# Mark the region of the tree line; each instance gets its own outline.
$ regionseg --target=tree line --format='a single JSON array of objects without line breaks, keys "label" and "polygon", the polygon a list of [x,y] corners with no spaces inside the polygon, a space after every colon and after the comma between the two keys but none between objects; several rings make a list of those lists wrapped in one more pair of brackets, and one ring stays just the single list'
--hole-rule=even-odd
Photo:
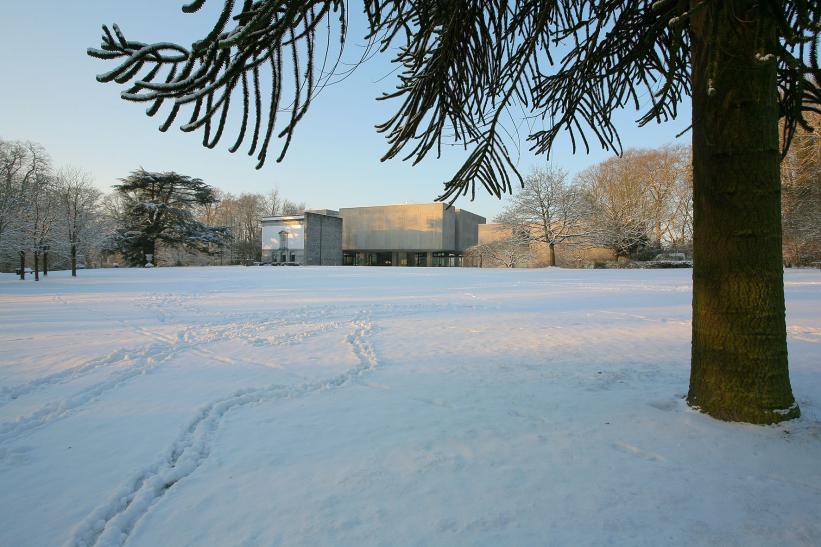
[{"label": "tree line", "polygon": [[74,277],[81,268],[105,262],[135,266],[154,265],[235,264],[261,260],[260,218],[267,215],[296,214],[304,210],[306,204],[287,199],[275,188],[267,194],[247,193],[236,195],[222,191],[198,179],[176,173],[155,173],[139,169],[119,181],[107,195],[94,186],[92,175],[80,168],[69,166],[56,168],[46,150],[37,143],[0,140],[0,268],[4,271],[17,271],[23,279],[29,270],[37,281],[52,268],[70,268]]},{"label": "tree line", "polygon": [[[532,263],[534,244],[541,245],[547,250],[546,266],[556,266],[556,246],[581,250],[593,248],[606,249],[616,258],[647,260],[661,253],[679,252],[689,256],[692,252],[693,216],[692,152],[689,145],[669,145],[652,149],[627,149],[624,153],[588,167],[571,179],[566,171],[553,164],[532,170],[525,180],[524,187],[508,199],[503,210],[493,221],[504,226],[504,236],[481,245],[473,251],[489,258],[495,263],[508,267]],[[782,201],[784,232],[784,261],[787,266],[817,264],[821,259],[821,144],[818,131],[798,130],[794,143],[782,165]],[[814,116],[813,122],[817,128],[819,117]]]}]

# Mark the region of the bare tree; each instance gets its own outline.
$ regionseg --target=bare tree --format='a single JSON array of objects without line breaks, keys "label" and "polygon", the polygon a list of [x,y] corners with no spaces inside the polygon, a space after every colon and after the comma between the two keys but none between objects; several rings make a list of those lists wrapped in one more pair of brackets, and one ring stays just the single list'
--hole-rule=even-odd
[{"label": "bare tree", "polygon": [[237,208],[236,231],[234,236],[238,251],[245,260],[261,260],[261,218],[266,215],[268,208],[265,197],[260,194],[247,194],[241,194],[236,200]]},{"label": "bare tree", "polygon": [[635,168],[636,150],[627,150],[622,157],[614,157],[586,169],[577,175],[575,183],[583,193],[588,214],[585,221],[588,225],[588,242],[593,245],[610,249],[619,257],[626,257],[649,243],[649,233],[652,222],[649,212],[648,199],[645,189],[646,179],[643,173]]},{"label": "bare tree", "polygon": [[280,214],[282,206],[282,199],[277,188],[273,188],[265,197],[266,211],[269,216],[275,216]]},{"label": "bare tree", "polygon": [[48,184],[51,171],[51,161],[45,150],[37,143],[5,141],[0,141],[0,254],[4,258],[19,257],[21,280],[25,278],[25,262],[26,254],[33,249],[35,234],[32,219],[44,220],[36,214],[42,211],[44,189]]},{"label": "bare tree", "polygon": [[814,263],[821,263],[821,115],[813,113],[808,119],[813,132],[802,129],[797,132],[792,145],[781,166],[782,184],[782,202],[784,258],[787,265],[804,265]]},{"label": "bare tree", "polygon": [[581,172],[574,182],[585,198],[587,216],[584,223],[588,229],[587,240],[591,244],[611,249],[619,256],[628,256],[645,247],[652,249],[674,246],[678,248],[688,246],[692,230],[692,182],[688,146],[666,146],[655,149],[629,149],[622,155],[608,159]]},{"label": "bare tree", "polygon": [[691,247],[693,235],[693,200],[692,167],[691,160],[688,158],[686,166],[686,175],[679,178],[674,185],[671,197],[672,219],[667,228],[667,237],[671,246],[678,248]]},{"label": "bare tree", "polygon": [[504,228],[510,231],[505,235],[495,240],[472,247],[467,252],[468,257],[480,267],[498,267],[513,268],[519,265],[527,265],[533,258],[532,246],[533,238],[527,227],[509,227]]},{"label": "bare tree", "polygon": [[59,204],[59,223],[64,241],[68,246],[71,268],[71,275],[76,278],[77,272],[77,253],[80,246],[99,236],[98,226],[95,221],[97,216],[101,192],[93,186],[91,174],[74,167],[64,167],[58,171],[56,178],[55,191]]},{"label": "bare tree", "polygon": [[30,170],[25,167],[29,160],[28,148],[22,143],[0,140],[0,248],[7,244],[4,238],[15,222],[21,210],[26,177],[25,173]]},{"label": "bare tree", "polygon": [[634,156],[634,168],[644,176],[644,190],[647,199],[648,215],[651,225],[651,243],[657,247],[673,244],[673,239],[680,240],[680,234],[687,230],[682,225],[688,223],[687,216],[692,217],[691,209],[692,179],[690,146],[677,145],[637,151]]},{"label": "bare tree", "polygon": [[298,215],[303,213],[307,205],[303,202],[294,202],[288,199],[283,199],[281,207],[281,215]]},{"label": "bare tree", "polygon": [[50,163],[42,161],[35,170],[27,191],[27,197],[22,217],[24,221],[23,238],[23,252],[27,249],[31,250],[34,260],[34,269],[35,281],[39,281],[40,263],[40,256],[44,253],[43,272],[47,275],[47,255],[51,242],[57,216],[57,198],[54,186],[54,180],[51,170]]},{"label": "bare tree", "polygon": [[582,196],[578,187],[569,185],[567,181],[567,172],[551,165],[542,169],[534,169],[525,180],[523,189],[514,195],[496,221],[512,227],[518,227],[530,236],[532,241],[547,244],[549,253],[548,266],[556,266],[555,244],[573,244],[587,234]]}]

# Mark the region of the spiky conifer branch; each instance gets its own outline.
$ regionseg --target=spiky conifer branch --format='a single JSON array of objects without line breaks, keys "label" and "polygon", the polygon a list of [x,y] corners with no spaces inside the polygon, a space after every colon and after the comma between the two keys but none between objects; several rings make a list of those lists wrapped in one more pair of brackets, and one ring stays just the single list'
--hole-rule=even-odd
[{"label": "spiky conifer branch", "polygon": [[[438,156],[443,144],[458,144],[469,150],[468,159],[446,185],[440,200],[454,201],[459,195],[474,194],[477,182],[497,196],[512,189],[512,180],[522,180],[511,157],[509,134],[520,129],[503,127],[505,116],[527,122],[531,151],[548,154],[557,137],[566,132],[574,146],[589,150],[592,140],[605,149],[622,152],[614,120],[615,112],[629,106],[641,111],[639,125],[676,118],[678,105],[690,94],[690,18],[722,0],[420,0],[362,0],[370,29],[369,40],[379,42],[381,51],[398,50],[393,61],[401,67],[396,90],[379,98],[400,101],[395,115],[376,128],[386,135],[389,147],[382,159],[398,157],[419,162],[435,149]],[[343,0],[226,0],[213,28],[189,48],[167,42],[148,44],[127,40],[118,27],[104,28],[102,47],[88,50],[93,57],[121,62],[116,68],[98,77],[101,82],[132,83],[122,95],[125,100],[151,102],[147,115],[154,116],[166,101],[173,106],[159,129],[166,131],[184,106],[192,105],[192,114],[183,131],[203,130],[203,145],[214,148],[223,136],[233,93],[242,98],[240,132],[229,150],[234,153],[250,135],[249,155],[257,154],[257,169],[264,165],[281,110],[290,112],[276,136],[284,140],[276,161],[282,161],[297,127],[315,96],[337,69],[317,68],[317,57],[327,56],[329,44],[318,48],[321,37],[337,33],[341,52],[347,33],[347,2]],[[807,128],[803,113],[821,106],[821,73],[818,62],[821,5],[811,0],[761,0],[758,6],[764,16],[777,20],[780,37],[777,51],[759,51],[759,62],[777,62],[779,98],[786,150],[798,125]],[[262,86],[263,71],[271,73],[270,99],[264,107]],[[201,9],[206,0],[196,0],[182,7],[187,14]]]}]

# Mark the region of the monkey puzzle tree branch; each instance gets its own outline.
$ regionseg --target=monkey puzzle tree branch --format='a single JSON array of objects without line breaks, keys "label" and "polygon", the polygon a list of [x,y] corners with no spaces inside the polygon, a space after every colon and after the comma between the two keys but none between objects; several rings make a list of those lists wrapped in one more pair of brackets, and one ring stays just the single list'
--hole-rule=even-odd
[{"label": "monkey puzzle tree branch", "polygon": [[[396,51],[392,61],[400,68],[396,89],[379,98],[398,102],[396,113],[376,128],[386,136],[388,147],[382,160],[398,157],[418,163],[434,150],[441,156],[443,145],[459,145],[468,151],[467,159],[446,185],[440,200],[452,201],[462,194],[474,196],[477,183],[496,196],[512,191],[512,179],[522,180],[510,153],[519,127],[507,128],[501,114],[520,110],[522,120],[534,124],[527,136],[532,152],[548,154],[558,136],[567,133],[573,147],[582,146],[589,151],[592,142],[620,154],[622,146],[613,119],[616,112],[628,106],[640,111],[639,125],[676,118],[679,104],[691,94],[691,20],[722,1],[716,0],[362,0],[370,31],[366,38],[383,52]],[[283,160],[297,128],[316,96],[337,72],[346,39],[348,2],[344,0],[225,0],[212,28],[188,48],[169,42],[147,44],[127,39],[118,26],[104,27],[101,47],[88,49],[89,56],[120,63],[97,79],[104,83],[131,84],[121,94],[125,100],[151,103],[145,113],[154,117],[166,103],[170,107],[159,129],[167,131],[183,108],[191,108],[191,116],[180,128],[189,132],[203,130],[203,146],[216,147],[235,110],[240,112],[238,134],[228,151],[235,152],[249,139],[248,155],[256,155],[258,169],[264,165],[274,134],[282,141],[276,161]],[[776,49],[770,52],[763,43],[757,57],[760,63],[776,62],[780,114],[784,121],[784,150],[788,148],[797,126],[808,128],[803,112],[817,110],[821,100],[818,54],[821,8],[818,2],[762,0],[756,4],[760,14],[776,21],[780,38]],[[340,52],[328,68],[326,63],[333,37],[337,38]],[[181,8],[188,14],[202,9],[207,0],[194,0]]]}]

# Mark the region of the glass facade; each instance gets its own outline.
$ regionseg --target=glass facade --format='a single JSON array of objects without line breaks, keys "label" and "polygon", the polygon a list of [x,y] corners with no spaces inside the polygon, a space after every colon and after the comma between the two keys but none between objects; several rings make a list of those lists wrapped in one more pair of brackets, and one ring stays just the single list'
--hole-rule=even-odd
[{"label": "glass facade", "polygon": [[[431,266],[436,267],[459,267],[463,265],[463,254],[456,252],[407,252],[403,251],[395,252],[368,252],[344,251],[342,264],[348,266],[387,266],[420,267]],[[431,259],[429,264],[428,258],[429,254]]]},{"label": "glass facade", "polygon": [[461,267],[463,257],[461,254],[452,252],[434,252],[432,255],[432,262],[431,266],[438,267]]}]

